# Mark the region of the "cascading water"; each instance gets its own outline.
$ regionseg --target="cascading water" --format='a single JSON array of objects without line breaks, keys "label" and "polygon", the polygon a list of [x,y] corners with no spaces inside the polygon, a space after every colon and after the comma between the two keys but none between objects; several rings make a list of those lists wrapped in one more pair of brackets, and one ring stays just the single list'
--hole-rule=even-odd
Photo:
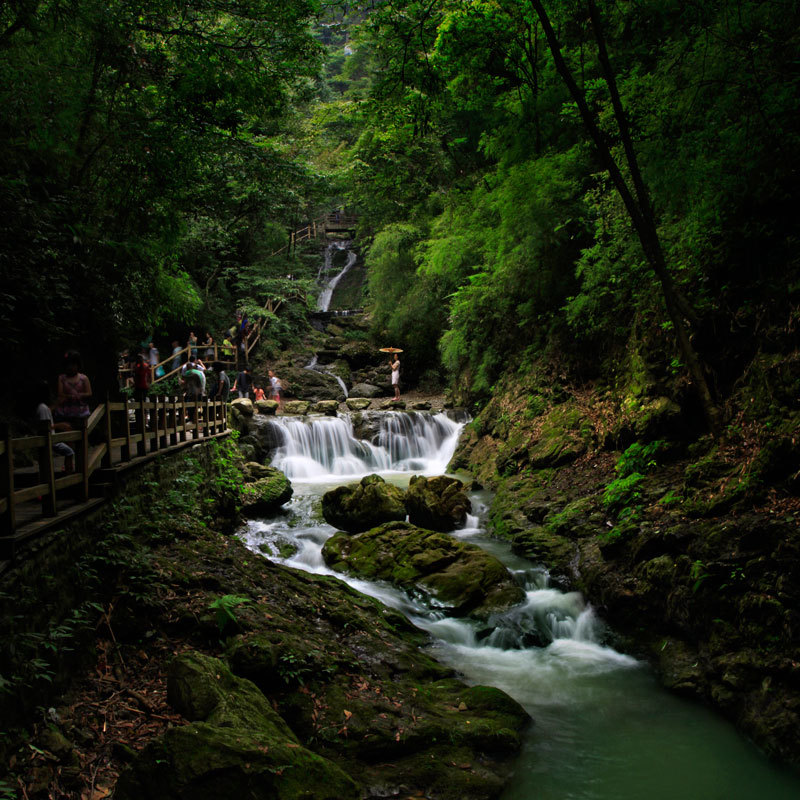
[{"label": "cascading water", "polygon": [[337,241],[329,244],[326,249],[323,265],[318,274],[318,281],[321,281],[323,277],[328,275],[331,269],[333,256],[334,252],[343,250],[347,251],[347,261],[345,265],[339,273],[328,281],[319,296],[317,304],[317,309],[321,311],[328,311],[330,303],[334,290],[341,279],[355,263],[357,259],[356,253],[350,249],[350,241]]},{"label": "cascading water", "polygon": [[380,414],[380,425],[372,440],[357,439],[349,415],[316,418],[276,417],[273,422],[282,443],[273,456],[273,465],[279,468],[292,480],[334,481],[343,476],[351,478],[375,472],[415,472],[428,475],[441,474],[445,469],[457,442],[462,426],[443,414],[384,412]]},{"label": "cascading water", "polygon": [[772,767],[724,721],[698,706],[663,692],[643,664],[605,645],[606,629],[578,592],[564,593],[550,586],[548,571],[512,554],[508,545],[485,534],[486,494],[473,493],[473,506],[477,511],[454,536],[475,543],[502,560],[526,591],[525,601],[485,623],[451,616],[396,588],[331,572],[322,559],[321,548],[335,530],[318,518],[318,498],[334,484],[351,481],[361,474],[377,471],[393,482],[404,483],[412,473],[443,474],[452,455],[462,426],[442,415],[388,412],[366,440],[357,439],[349,417],[313,419],[277,418],[284,439],[272,462],[292,477],[296,495],[284,513],[272,520],[251,521],[240,535],[253,551],[288,552],[281,546],[290,545],[291,557],[269,556],[288,566],[340,578],[356,589],[398,610],[431,635],[434,655],[460,672],[468,682],[498,686],[524,705],[535,720],[503,800],[671,800],[675,798],[736,800],[760,796],[783,800],[799,796],[797,778]]}]

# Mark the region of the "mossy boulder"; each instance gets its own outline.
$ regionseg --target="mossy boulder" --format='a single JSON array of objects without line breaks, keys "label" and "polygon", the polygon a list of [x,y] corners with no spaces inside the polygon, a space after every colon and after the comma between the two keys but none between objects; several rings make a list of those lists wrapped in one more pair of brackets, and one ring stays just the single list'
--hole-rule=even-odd
[{"label": "mossy boulder", "polygon": [[333,400],[321,400],[312,406],[312,410],[314,413],[323,414],[329,416],[334,416],[337,414],[339,405],[337,401]]},{"label": "mossy boulder", "polygon": [[576,545],[564,536],[555,533],[544,526],[534,525],[520,532],[513,538],[512,547],[513,552],[535,562],[540,562],[557,572],[563,574],[569,572],[569,565],[576,552]]},{"label": "mossy boulder", "polygon": [[262,464],[256,461],[247,461],[242,468],[243,476],[246,483],[250,483],[261,479],[273,477],[276,471],[275,468]]},{"label": "mossy boulder", "polygon": [[380,388],[372,384],[362,383],[358,383],[351,388],[350,392],[350,396],[355,399],[363,399],[379,397],[383,393]]},{"label": "mossy boulder", "polygon": [[245,485],[242,492],[242,509],[247,513],[267,514],[275,511],[292,497],[293,491],[290,481],[281,471],[273,467],[259,466],[259,477]]},{"label": "mossy boulder", "polygon": [[276,400],[256,400],[254,404],[258,413],[270,416],[274,416],[279,405]]},{"label": "mossy boulder", "polygon": [[306,749],[256,686],[248,680],[234,676],[223,661],[197,653],[189,653],[174,659],[168,678],[168,700],[192,724],[168,729],[162,737],[149,743],[119,779],[115,792],[116,800],[170,800],[188,797],[198,800],[226,797],[246,797],[258,800],[337,800],[360,797],[360,792],[354,781],[332,762]]},{"label": "mossy boulder", "polygon": [[348,397],[345,402],[349,410],[354,411],[361,411],[369,408],[371,401],[365,397]]},{"label": "mossy boulder", "polygon": [[591,439],[592,428],[590,423],[579,409],[569,403],[564,403],[553,408],[544,418],[538,434],[527,448],[527,462],[532,469],[540,469],[560,466],[573,461],[587,450],[587,440]]},{"label": "mossy boulder", "polygon": [[401,399],[391,399],[386,401],[381,404],[381,409],[386,410],[406,410],[406,403]]},{"label": "mossy boulder", "polygon": [[404,522],[391,522],[354,536],[338,533],[325,542],[323,557],[333,570],[350,572],[361,577],[385,580],[408,591],[432,598],[456,615],[470,615],[482,618],[504,611],[524,599],[524,593],[501,562],[480,548],[443,533],[423,529]]},{"label": "mossy boulder", "polygon": [[254,413],[254,407],[252,401],[247,398],[236,398],[231,403],[232,409],[239,414],[246,417],[252,417]]},{"label": "mossy boulder", "polygon": [[404,520],[406,516],[403,491],[399,488],[387,483],[379,475],[366,476],[359,482],[338,487],[324,494],[322,500],[322,513],[328,523],[350,533],[364,531],[386,522]]},{"label": "mossy boulder", "polygon": [[310,402],[299,400],[295,400],[284,403],[284,413],[291,415],[303,415],[307,414],[311,406]]},{"label": "mossy boulder", "polygon": [[410,481],[408,490],[405,496],[405,505],[409,515],[410,522],[420,527],[438,531],[451,531],[463,525],[466,519],[467,513],[471,511],[471,503],[468,497],[463,482],[446,476],[428,478],[421,476],[413,476]]}]

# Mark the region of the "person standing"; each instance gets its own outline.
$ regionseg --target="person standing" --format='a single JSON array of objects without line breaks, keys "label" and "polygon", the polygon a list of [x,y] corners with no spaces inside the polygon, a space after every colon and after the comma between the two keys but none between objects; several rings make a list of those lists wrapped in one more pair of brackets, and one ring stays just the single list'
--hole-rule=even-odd
[{"label": "person standing", "polygon": [[[69,430],[70,426],[65,422],[60,422],[57,427],[54,422],[50,405],[50,392],[46,381],[42,381],[38,388],[36,419],[47,423],[51,432]],[[74,451],[65,442],[57,442],[52,444],[52,449],[55,454],[65,457],[64,472],[71,473],[75,471]]]},{"label": "person standing", "polygon": [[227,403],[230,392],[230,379],[223,367],[222,363],[218,362],[214,362],[213,369],[217,376],[217,385],[215,394],[215,398]]},{"label": "person standing", "polygon": [[172,358],[171,371],[175,371],[181,368],[181,357],[180,355],[182,350],[177,340],[172,341]]},{"label": "person standing", "polygon": [[400,361],[398,356],[395,352],[394,359],[390,362],[391,370],[391,383],[394,389],[394,400],[400,400]]},{"label": "person standing", "polygon": [[188,338],[187,345],[189,352],[190,358],[195,359],[198,357],[198,351],[197,347],[198,341],[197,337],[193,331],[191,331]]},{"label": "person standing", "polygon": [[244,366],[238,374],[234,385],[233,390],[238,392],[238,398],[249,398],[252,387],[252,380],[249,368]]},{"label": "person standing", "polygon": [[152,380],[152,371],[151,366],[145,359],[144,354],[138,353],[133,369],[133,379],[134,397],[137,401],[146,400]]},{"label": "person standing", "polygon": [[76,351],[68,351],[65,355],[65,372],[58,377],[58,394],[55,415],[56,420],[69,422],[89,417],[90,413],[88,401],[92,394],[91,384],[88,377],[79,371],[81,365],[80,356]]},{"label": "person standing", "polygon": [[281,400],[281,393],[282,385],[280,379],[278,378],[273,370],[269,370],[268,373],[270,385],[270,399],[276,401],[280,408]]},{"label": "person standing", "polygon": [[214,341],[212,335],[207,331],[204,343],[205,350],[204,353],[204,357],[207,363],[211,363],[213,359],[215,354]]}]

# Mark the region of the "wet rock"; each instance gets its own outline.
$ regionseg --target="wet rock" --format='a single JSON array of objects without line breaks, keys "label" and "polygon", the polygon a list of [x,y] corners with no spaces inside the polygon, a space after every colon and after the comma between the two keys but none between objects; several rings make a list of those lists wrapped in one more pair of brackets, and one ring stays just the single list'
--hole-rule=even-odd
[{"label": "wet rock", "polygon": [[284,413],[291,415],[303,415],[307,414],[311,406],[311,402],[296,400],[284,403]]},{"label": "wet rock", "polygon": [[431,406],[430,402],[426,400],[420,401],[415,401],[411,403],[411,408],[414,410],[430,410]]},{"label": "wet rock", "polygon": [[406,410],[406,403],[402,400],[391,399],[386,401],[381,404],[381,409],[386,410]]},{"label": "wet rock", "polygon": [[467,513],[471,511],[471,503],[468,497],[463,483],[456,479],[443,476],[428,478],[421,476],[413,476],[410,481],[408,490],[405,496],[405,503],[410,522],[415,525],[437,531],[451,531],[464,525]]},{"label": "wet rock", "polygon": [[680,406],[669,398],[664,396],[642,401],[635,409],[628,409],[634,416],[633,429],[637,440],[644,442],[652,441],[659,438],[680,438],[684,431],[682,412]]},{"label": "wet rock", "polygon": [[170,800],[177,797],[246,797],[258,800],[294,800],[309,794],[309,787],[314,786],[313,797],[323,800],[360,797],[358,786],[338,766],[305,748],[255,685],[248,680],[234,676],[222,661],[195,652],[177,657],[171,666],[168,681],[168,700],[192,724],[169,728],[162,737],[148,744],[121,776],[114,791],[117,800]]},{"label": "wet rock", "polygon": [[352,341],[342,347],[339,354],[352,368],[356,369],[375,364],[385,359],[384,355],[376,351],[375,348],[366,342],[360,341]]},{"label": "wet rock", "polygon": [[544,526],[534,525],[514,535],[512,542],[512,551],[517,554],[536,562],[544,564],[554,571],[564,574],[568,572],[570,563],[576,552],[576,544],[564,536],[554,533]]},{"label": "wet rock", "polygon": [[354,413],[351,417],[351,423],[353,427],[355,438],[374,442],[380,433],[381,425],[384,415],[379,411],[361,411]]},{"label": "wet rock", "polygon": [[348,408],[352,411],[361,411],[369,408],[371,401],[364,397],[348,397],[345,402]]},{"label": "wet rock", "polygon": [[340,401],[344,400],[344,394],[341,387],[333,376],[313,370],[294,367],[289,367],[279,376],[282,380],[285,388],[284,395],[303,399],[313,403],[322,400],[333,400]]},{"label": "wet rock", "polygon": [[262,467],[260,472],[263,476],[245,485],[242,494],[242,509],[245,514],[253,515],[258,514],[268,514],[275,511],[292,498],[293,491],[290,481],[280,470],[272,467]]},{"label": "wet rock", "polygon": [[259,414],[268,415],[275,415],[278,407],[278,402],[273,400],[257,400],[254,405]]},{"label": "wet rock", "polygon": [[246,417],[252,417],[254,413],[254,407],[252,401],[247,398],[236,398],[231,403],[231,407],[234,412]]},{"label": "wet rock", "polygon": [[339,405],[337,401],[333,400],[322,400],[313,405],[311,410],[315,413],[323,414],[329,416],[336,416]]},{"label": "wet rock", "polygon": [[445,534],[423,529],[404,522],[392,522],[354,536],[341,533],[335,535],[326,542],[322,552],[327,564],[337,571],[347,571],[365,578],[386,580],[409,591],[429,596],[456,615],[471,615],[482,619],[505,610],[524,599],[524,593],[501,562],[478,547]]},{"label": "wet rock", "polygon": [[387,483],[379,475],[368,475],[359,482],[338,487],[324,494],[322,500],[322,510],[325,520],[330,524],[345,531],[352,533],[366,530],[382,523],[398,520],[404,520],[406,516],[403,491],[399,488]]},{"label": "wet rock", "polygon": [[352,398],[373,398],[381,396],[383,393],[377,386],[365,383],[358,383],[352,387],[349,393]]},{"label": "wet rock", "polygon": [[250,483],[261,479],[274,477],[276,470],[273,468],[254,461],[248,461],[243,465],[242,470],[245,482]]}]

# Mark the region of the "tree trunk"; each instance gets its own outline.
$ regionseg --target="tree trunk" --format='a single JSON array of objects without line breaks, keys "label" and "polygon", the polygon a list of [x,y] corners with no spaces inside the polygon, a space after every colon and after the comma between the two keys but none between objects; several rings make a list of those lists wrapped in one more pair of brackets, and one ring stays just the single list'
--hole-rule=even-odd
[{"label": "tree trunk", "polygon": [[635,197],[621,171],[599,126],[561,53],[561,48],[548,16],[540,0],[531,0],[531,4],[540,20],[556,67],[578,107],[584,124],[617,191],[622,199],[646,258],[659,280],[668,316],[673,324],[680,349],[701,401],[709,428],[716,435],[720,432],[721,416],[710,391],[701,360],[692,346],[685,319],[696,321],[696,315],[675,285],[666,263],[648,193],[639,168],[627,120],[607,53],[594,0],[588,0],[590,17],[598,47],[599,57],[605,80],[610,92],[614,114],[634,187]]}]

